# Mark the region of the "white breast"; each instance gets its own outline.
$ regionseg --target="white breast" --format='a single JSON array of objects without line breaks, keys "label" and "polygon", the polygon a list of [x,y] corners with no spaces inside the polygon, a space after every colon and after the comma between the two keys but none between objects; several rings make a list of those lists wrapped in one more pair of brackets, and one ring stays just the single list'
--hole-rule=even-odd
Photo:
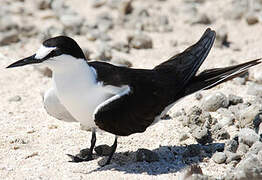
[{"label": "white breast", "polygon": [[46,65],[53,70],[53,88],[60,102],[73,117],[77,121],[85,126],[91,128],[96,126],[93,119],[92,120],[92,115],[95,108],[101,103],[107,99],[110,95],[103,90],[103,86],[96,83],[96,75],[94,71],[89,67],[85,60],[81,59],[76,59],[69,55],[62,55],[50,60],[46,62]]}]

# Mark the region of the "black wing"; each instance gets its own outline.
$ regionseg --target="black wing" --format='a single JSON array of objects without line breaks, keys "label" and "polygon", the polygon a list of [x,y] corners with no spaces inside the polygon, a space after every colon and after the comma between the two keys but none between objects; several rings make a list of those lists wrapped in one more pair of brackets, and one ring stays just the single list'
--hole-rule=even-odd
[{"label": "black wing", "polygon": [[181,53],[176,55],[172,57],[168,60],[160,64],[153,69],[157,70],[159,72],[173,75],[173,77],[179,80],[182,87],[187,84],[190,80],[196,73],[199,68],[206,58],[214,42],[216,33],[209,28],[204,32],[204,33],[198,42],[191,46]]},{"label": "black wing", "polygon": [[111,85],[120,87],[120,86],[124,87],[122,92],[113,96],[101,104],[97,107],[94,113],[94,119],[97,126],[101,129],[116,135],[125,136],[135,133],[144,132],[148,126],[152,124],[156,116],[160,115],[166,106],[168,101],[163,96],[163,88],[161,88],[161,84],[156,83],[158,77],[155,71],[149,70],[136,69],[132,69],[114,66],[107,63],[97,62],[89,62],[89,64],[95,68],[97,72],[98,77],[98,81],[102,81],[104,85]]}]

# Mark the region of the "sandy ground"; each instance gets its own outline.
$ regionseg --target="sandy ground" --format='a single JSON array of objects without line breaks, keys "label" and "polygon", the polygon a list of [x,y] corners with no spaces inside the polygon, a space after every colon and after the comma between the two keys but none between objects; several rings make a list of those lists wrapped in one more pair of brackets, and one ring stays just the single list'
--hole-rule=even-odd
[{"label": "sandy ground", "polygon": [[[120,138],[116,152],[111,165],[101,168],[97,163],[106,159],[98,156],[94,161],[79,163],[68,163],[69,159],[65,154],[77,154],[79,150],[89,146],[91,133],[79,129],[79,124],[61,122],[49,116],[45,111],[43,107],[41,94],[51,86],[49,78],[43,76],[31,66],[14,69],[4,69],[8,64],[23,57],[31,55],[41,44],[40,40],[36,37],[18,43],[0,47],[0,100],[0,179],[128,179],[178,179],[181,172],[186,166],[178,164],[176,160],[171,159],[166,150],[170,147],[180,147],[186,144],[193,144],[197,142],[191,138],[182,143],[178,141],[179,134],[187,130],[176,119],[164,120],[149,128],[143,133]],[[226,66],[233,60],[239,63],[244,61],[262,57],[261,49],[262,39],[261,22],[250,27],[243,19],[236,21],[223,18],[219,10],[227,5],[228,0],[221,1],[209,1],[200,7],[201,11],[206,12],[217,19],[212,25],[191,25],[184,22],[182,14],[172,17],[172,13],[167,13],[174,29],[171,33],[148,33],[153,40],[154,45],[153,49],[143,50],[131,50],[130,54],[121,54],[133,63],[133,67],[144,68],[151,68],[176,53],[181,51],[196,41],[208,26],[215,30],[222,25],[226,25],[230,42],[241,50],[235,51],[231,48],[220,48],[214,47],[201,69]],[[98,10],[92,8],[86,1],[80,0],[72,1],[66,0],[67,4],[89,19],[95,19],[98,12],[103,11],[103,7]],[[218,165],[209,160],[205,162],[198,162],[204,174],[219,178],[223,176],[227,169],[226,165]],[[246,95],[246,87],[234,84],[231,81],[203,93],[204,95],[216,90],[226,94],[231,93],[245,96],[245,98],[253,98]],[[148,163],[135,161],[135,154],[138,148],[146,148],[158,153],[161,157],[159,162]],[[182,108],[188,108],[198,103],[192,95],[181,101],[171,109],[170,114]],[[112,144],[114,136],[107,133],[97,133],[97,144]],[[180,1],[174,2],[170,0],[162,3],[157,2],[161,9],[169,9],[172,5],[179,9]],[[93,47],[94,42],[88,41],[82,36],[74,36],[81,46]],[[130,31],[118,27],[108,34],[118,33],[120,39],[124,39]],[[13,96],[20,96],[22,101],[9,101]],[[176,40],[178,45],[174,47],[170,46],[170,40]],[[148,3],[140,1],[134,1],[134,6]],[[37,26],[41,26],[41,21],[36,21]],[[252,68],[252,72],[262,67]],[[42,20],[44,24],[49,22]]]}]

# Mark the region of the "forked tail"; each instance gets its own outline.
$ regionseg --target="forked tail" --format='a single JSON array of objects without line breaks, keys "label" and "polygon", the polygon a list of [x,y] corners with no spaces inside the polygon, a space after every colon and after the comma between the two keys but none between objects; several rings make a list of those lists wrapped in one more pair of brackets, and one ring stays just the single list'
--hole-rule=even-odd
[{"label": "forked tail", "polygon": [[187,86],[186,85],[185,95],[188,95],[200,90],[204,90],[209,89],[215,86],[224,82],[232,79],[240,75],[245,72],[249,68],[258,64],[262,62],[262,57],[258,59],[254,60],[244,63],[237,65],[231,66],[224,68],[218,68],[206,70],[202,72],[198,75],[192,78],[189,82]]}]

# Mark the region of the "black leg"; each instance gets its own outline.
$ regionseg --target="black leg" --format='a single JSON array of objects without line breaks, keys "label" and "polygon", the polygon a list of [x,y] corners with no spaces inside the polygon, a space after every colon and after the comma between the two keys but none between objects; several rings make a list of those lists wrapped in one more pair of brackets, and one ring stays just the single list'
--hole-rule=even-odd
[{"label": "black leg", "polygon": [[111,151],[105,164],[101,166],[109,165],[114,153],[115,153],[117,146],[117,137],[116,135],[115,140],[112,146],[111,147]]},{"label": "black leg", "polygon": [[93,160],[92,154],[93,156],[93,151],[96,141],[96,134],[95,129],[92,129],[91,145],[89,149],[88,148],[86,149],[82,149],[79,154],[75,155],[75,156],[68,154],[67,154],[72,160],[69,162],[80,162]]}]

